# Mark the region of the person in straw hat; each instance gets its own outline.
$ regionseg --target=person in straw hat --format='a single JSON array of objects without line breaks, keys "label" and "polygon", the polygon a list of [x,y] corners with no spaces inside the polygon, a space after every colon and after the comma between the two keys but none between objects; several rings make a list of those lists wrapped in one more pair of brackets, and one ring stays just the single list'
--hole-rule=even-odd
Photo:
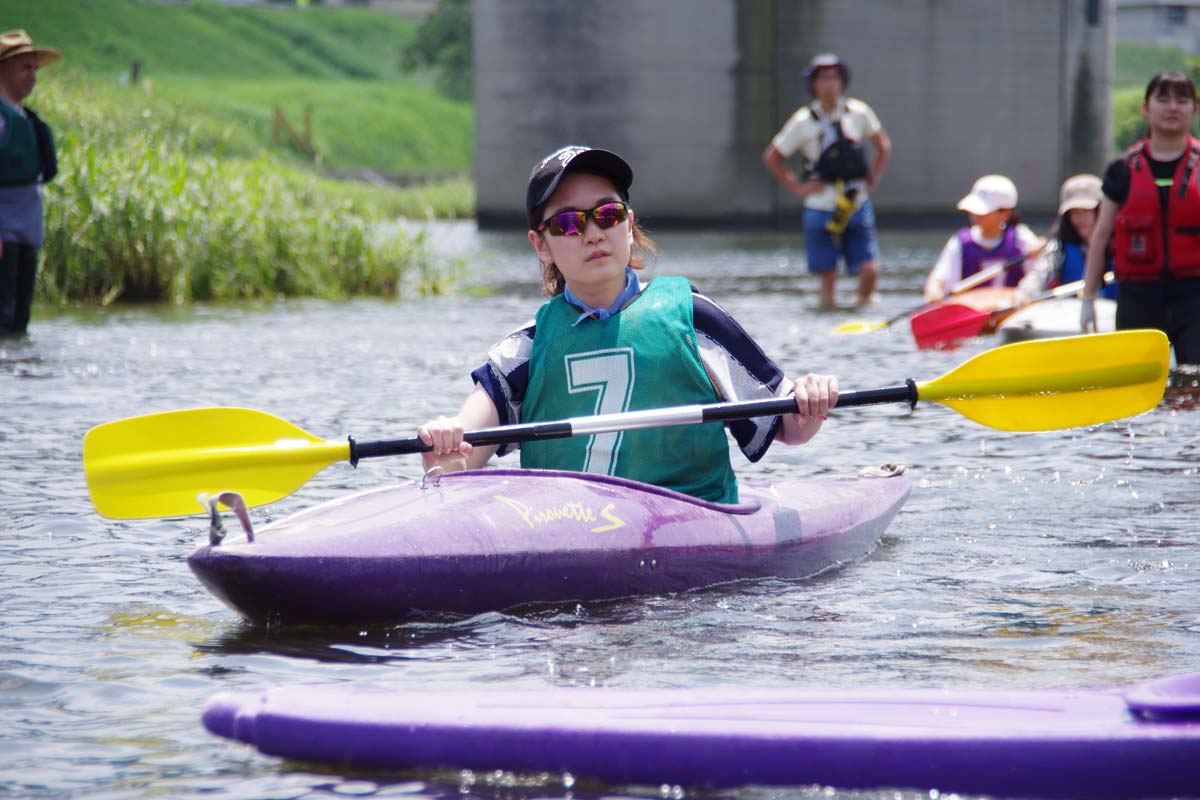
[{"label": "person in straw hat", "polygon": [[43,216],[41,184],[53,178],[58,170],[51,130],[33,111],[22,104],[34,89],[38,69],[59,59],[62,55],[54,49],[36,47],[25,30],[12,30],[0,34],[0,334],[24,334],[28,324],[34,291],[38,251],[43,241]]},{"label": "person in straw hat", "polygon": [[[1020,304],[1024,304],[1049,290],[1065,284],[1075,283],[1084,279],[1088,243],[1097,218],[1102,195],[1102,179],[1093,174],[1077,174],[1067,179],[1061,186],[1058,216],[1053,227],[1050,241],[1033,268],[1020,280],[1016,300]],[[1116,300],[1117,286],[1114,281],[1105,285],[1099,296]]]}]

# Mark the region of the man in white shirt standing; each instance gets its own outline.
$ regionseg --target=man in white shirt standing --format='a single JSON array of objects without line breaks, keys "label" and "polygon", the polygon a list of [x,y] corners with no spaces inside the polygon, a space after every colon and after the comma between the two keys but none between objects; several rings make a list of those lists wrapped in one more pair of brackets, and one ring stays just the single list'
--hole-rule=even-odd
[{"label": "man in white shirt standing", "polygon": [[[858,276],[858,304],[871,304],[880,268],[874,212],[867,193],[877,186],[891,154],[891,142],[874,111],[861,100],[843,96],[850,80],[850,68],[834,54],[826,53],[815,56],[802,74],[815,100],[797,110],[767,146],[762,157],[764,165],[788,191],[804,200],[804,237],[808,270],[820,277],[820,305],[825,308],[835,307],[836,272],[839,255],[845,260],[847,273]],[[806,165],[803,179],[787,164],[787,159],[799,152]],[[868,165],[863,145],[866,140],[873,144],[874,156]]]}]

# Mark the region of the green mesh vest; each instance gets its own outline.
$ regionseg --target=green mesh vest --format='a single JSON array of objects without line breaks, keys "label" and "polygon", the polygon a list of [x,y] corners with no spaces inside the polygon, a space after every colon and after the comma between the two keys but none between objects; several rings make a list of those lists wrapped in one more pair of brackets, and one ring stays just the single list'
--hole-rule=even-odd
[{"label": "green mesh vest", "polygon": [[[720,401],[699,357],[693,323],[691,289],[683,278],[657,278],[621,312],[606,320],[590,319],[573,328],[580,312],[559,295],[539,308],[529,365],[530,378],[522,409],[523,423]],[[729,447],[722,422],[716,422],[528,442],[521,445],[521,465],[527,468],[562,469],[619,476],[668,488],[708,500],[730,503],[737,502],[737,483],[729,458]]]},{"label": "green mesh vest", "polygon": [[0,101],[0,111],[5,123],[3,136],[0,140],[0,185],[24,185],[36,183],[41,171],[41,161],[33,125],[26,117],[15,110],[7,103]]}]

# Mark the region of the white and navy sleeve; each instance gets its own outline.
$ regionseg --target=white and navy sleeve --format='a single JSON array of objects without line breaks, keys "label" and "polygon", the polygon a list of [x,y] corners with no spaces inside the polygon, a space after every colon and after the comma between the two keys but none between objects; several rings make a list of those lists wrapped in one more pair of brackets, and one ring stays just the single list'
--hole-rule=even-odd
[{"label": "white and navy sleeve", "polygon": [[[778,365],[768,357],[738,322],[712,300],[693,289],[693,321],[700,357],[723,400],[730,402],[787,396],[792,391],[792,385]],[[779,416],[730,421],[726,425],[745,456],[752,462],[758,461],[766,453],[781,423]]]},{"label": "white and navy sleeve", "polygon": [[[488,394],[497,410],[500,425],[518,424],[521,420],[521,410],[529,380],[529,362],[536,325],[531,321],[508,334],[489,350],[487,361],[471,373],[474,382]],[[513,445],[506,444],[501,446],[497,453],[501,456],[514,449]]]}]

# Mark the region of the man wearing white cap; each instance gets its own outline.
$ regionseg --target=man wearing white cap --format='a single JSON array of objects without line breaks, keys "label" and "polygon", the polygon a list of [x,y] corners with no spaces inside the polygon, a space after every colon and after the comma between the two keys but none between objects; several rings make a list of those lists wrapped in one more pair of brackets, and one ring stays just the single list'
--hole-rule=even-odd
[{"label": "man wearing white cap", "polygon": [[0,334],[23,334],[27,329],[34,291],[38,253],[43,241],[42,185],[57,173],[57,163],[50,128],[32,111],[21,104],[34,88],[38,69],[59,59],[62,54],[52,49],[35,47],[29,35],[23,29],[0,33]]}]

